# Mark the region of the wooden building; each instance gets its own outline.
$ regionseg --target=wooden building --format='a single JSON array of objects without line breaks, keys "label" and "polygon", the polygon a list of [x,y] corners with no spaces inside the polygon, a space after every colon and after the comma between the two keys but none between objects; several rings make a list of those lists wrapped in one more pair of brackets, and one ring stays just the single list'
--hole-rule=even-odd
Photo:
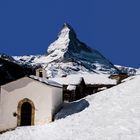
[{"label": "wooden building", "polygon": [[75,83],[67,84],[69,85],[64,84],[63,87],[63,97],[64,101],[69,101],[69,102],[77,100],[83,98],[81,97],[85,97],[86,94],[85,93],[86,86],[83,78],[79,78],[79,82]]},{"label": "wooden building", "polygon": [[121,83],[122,80],[128,78],[129,77],[128,74],[124,73],[121,73],[119,74],[110,75],[109,77],[110,79],[114,79],[117,80],[117,84]]},{"label": "wooden building", "polygon": [[56,78],[52,78],[52,80],[53,80],[62,85],[63,85],[63,100],[65,101],[69,101],[69,102],[77,100],[82,98],[88,95],[90,95],[106,89],[115,86],[117,84],[117,80],[115,79],[111,79],[110,80],[109,75],[97,74],[85,74],[81,75],[70,75],[66,77]]}]

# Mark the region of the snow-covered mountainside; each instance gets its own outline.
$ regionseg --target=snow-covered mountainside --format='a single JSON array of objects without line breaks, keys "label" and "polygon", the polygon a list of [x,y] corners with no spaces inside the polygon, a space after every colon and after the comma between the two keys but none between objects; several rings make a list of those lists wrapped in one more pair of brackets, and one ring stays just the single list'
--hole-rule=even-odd
[{"label": "snow-covered mountainside", "polygon": [[59,119],[52,123],[40,126],[28,127],[22,127],[10,132],[7,132],[1,135],[0,136],[0,140],[58,140],[140,140],[140,85],[139,87],[140,79],[140,75],[134,77],[130,77],[123,83],[119,85],[109,89],[87,97],[75,102],[65,104],[63,109],[58,113],[56,118]]},{"label": "snow-covered mountainside", "polygon": [[140,70],[132,67],[121,66],[119,65],[115,65],[115,67],[116,67],[123,73],[127,73],[129,75],[134,75],[138,74]]},{"label": "snow-covered mountainside", "polygon": [[39,65],[41,64],[46,69],[48,73],[48,77],[54,77],[59,76],[86,72],[89,73],[101,72],[102,73],[118,73],[118,71],[110,61],[108,60],[96,50],[90,48],[85,44],[78,40],[76,34],[71,26],[65,23],[62,29],[58,35],[58,37],[54,42],[49,45],[46,55],[31,56],[27,56],[15,57],[14,58],[21,63],[35,65]]}]

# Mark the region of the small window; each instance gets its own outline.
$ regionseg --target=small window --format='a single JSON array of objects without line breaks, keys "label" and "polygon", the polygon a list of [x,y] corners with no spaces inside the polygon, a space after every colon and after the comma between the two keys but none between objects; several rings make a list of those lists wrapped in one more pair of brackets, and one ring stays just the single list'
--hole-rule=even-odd
[{"label": "small window", "polygon": [[41,71],[39,71],[39,77],[43,77],[43,72]]}]

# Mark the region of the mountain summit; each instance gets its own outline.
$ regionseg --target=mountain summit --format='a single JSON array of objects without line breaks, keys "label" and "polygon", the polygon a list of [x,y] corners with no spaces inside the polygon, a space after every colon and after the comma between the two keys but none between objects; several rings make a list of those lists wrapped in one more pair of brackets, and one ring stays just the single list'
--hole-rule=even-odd
[{"label": "mountain summit", "polygon": [[41,64],[44,68],[45,67],[48,73],[49,77],[52,77],[66,75],[70,74],[83,73],[87,72],[90,73],[94,72],[99,73],[118,73],[118,71],[114,65],[96,50],[89,47],[84,43],[80,41],[79,40],[74,30],[69,24],[65,23],[59,33],[57,38],[54,42],[49,45],[47,52],[47,54],[45,55],[40,56],[16,57],[17,60],[21,60],[25,63],[37,64]]},{"label": "mountain summit", "polygon": [[[51,44],[50,45],[48,48],[47,52],[50,53],[56,50],[62,50],[63,52],[67,51],[67,50],[69,46],[69,44],[71,40],[75,41],[76,37],[77,39],[76,34],[73,29],[69,24],[65,23],[64,24],[62,30],[59,32],[57,40],[55,41]],[[76,46],[71,46],[74,47]]]}]

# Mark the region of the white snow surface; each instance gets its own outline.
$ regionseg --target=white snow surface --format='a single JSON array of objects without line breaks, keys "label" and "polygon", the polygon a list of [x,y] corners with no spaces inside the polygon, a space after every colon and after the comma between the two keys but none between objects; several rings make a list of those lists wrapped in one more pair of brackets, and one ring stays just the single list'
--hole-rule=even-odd
[{"label": "white snow surface", "polygon": [[83,78],[86,84],[93,84],[91,85],[95,84],[94,85],[98,84],[102,84],[106,85],[110,84],[114,85],[118,83],[117,82],[115,79],[111,79],[110,80],[109,75],[105,74],[73,74],[69,75],[67,77],[55,78],[49,78],[54,81],[55,81],[60,84],[63,85],[77,85],[81,82],[82,78]]},{"label": "white snow surface", "polygon": [[29,77],[35,80],[39,81],[48,85],[54,86],[62,88],[62,87],[63,86],[58,83],[52,80],[49,80],[45,78],[37,77],[39,76],[30,75]]},{"label": "white snow surface", "polygon": [[67,48],[69,44],[70,39],[69,38],[69,34],[70,30],[67,26],[66,24],[60,32],[56,41],[55,41],[49,45],[47,52],[50,53],[57,50],[60,50],[61,53],[62,49],[64,53],[68,48]]},{"label": "white snow surface", "polygon": [[76,89],[76,86],[74,85],[68,85],[67,90],[71,91]]},{"label": "white snow surface", "polygon": [[66,77],[54,78],[50,78],[50,80],[52,80],[62,85],[77,85],[81,82],[82,78],[80,74],[79,76],[77,75],[69,75]]},{"label": "white snow surface", "polygon": [[[20,127],[13,131],[4,133],[0,135],[0,140],[58,140],[140,140],[140,85],[139,87],[140,80],[140,76],[138,75],[117,86],[103,91],[93,95],[91,95],[79,101],[68,104],[64,108],[64,109],[60,111],[58,115],[61,114],[62,119],[57,120],[52,123],[40,126],[28,127]],[[81,110],[80,112],[80,108],[82,108]]]}]

